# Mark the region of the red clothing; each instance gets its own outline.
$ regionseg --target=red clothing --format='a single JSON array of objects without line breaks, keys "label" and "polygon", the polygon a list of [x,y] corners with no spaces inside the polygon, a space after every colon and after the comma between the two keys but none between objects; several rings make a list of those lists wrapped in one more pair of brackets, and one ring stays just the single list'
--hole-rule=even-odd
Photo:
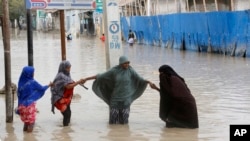
[{"label": "red clothing", "polygon": [[24,123],[31,124],[35,123],[36,117],[36,111],[37,113],[36,107],[36,103],[34,102],[28,106],[20,105],[18,106],[18,110],[20,114],[21,119]]},{"label": "red clothing", "polygon": [[70,103],[72,99],[73,93],[74,88],[70,89],[65,89],[64,93],[62,98],[57,101],[54,105],[56,108],[62,112],[63,112],[65,111],[67,107]]},{"label": "red clothing", "polygon": [[105,41],[105,36],[102,36],[99,38],[103,41]]}]

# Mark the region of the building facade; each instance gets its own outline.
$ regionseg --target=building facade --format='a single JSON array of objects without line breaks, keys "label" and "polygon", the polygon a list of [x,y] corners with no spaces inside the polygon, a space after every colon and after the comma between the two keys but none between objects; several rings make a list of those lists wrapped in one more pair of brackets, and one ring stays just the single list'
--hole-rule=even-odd
[{"label": "building facade", "polygon": [[120,3],[122,16],[147,16],[158,15],[175,13],[196,12],[200,12],[221,11],[234,11],[250,9],[250,0],[120,0]]}]

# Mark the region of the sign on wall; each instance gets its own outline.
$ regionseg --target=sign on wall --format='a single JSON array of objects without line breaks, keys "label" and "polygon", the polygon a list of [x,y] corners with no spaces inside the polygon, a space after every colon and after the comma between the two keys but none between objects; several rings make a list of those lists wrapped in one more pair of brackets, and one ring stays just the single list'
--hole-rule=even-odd
[{"label": "sign on wall", "polygon": [[92,10],[95,9],[95,1],[91,0],[26,0],[26,9],[88,9]]}]

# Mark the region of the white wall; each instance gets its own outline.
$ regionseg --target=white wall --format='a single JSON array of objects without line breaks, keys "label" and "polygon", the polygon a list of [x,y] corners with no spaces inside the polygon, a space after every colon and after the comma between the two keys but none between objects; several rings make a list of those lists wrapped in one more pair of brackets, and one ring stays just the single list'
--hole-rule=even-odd
[{"label": "white wall", "polygon": [[[149,7],[145,8],[148,10],[147,14],[148,16],[153,15],[163,14],[180,13],[184,13],[188,11],[186,4],[186,1],[188,0],[146,0],[149,1]],[[245,10],[250,9],[250,0],[232,0],[233,2],[233,6],[235,11],[240,10]],[[206,6],[207,12],[212,11],[216,11],[216,8],[215,3],[209,4],[207,2]],[[196,2],[196,7],[197,11],[204,11],[204,5],[202,4],[197,4]],[[124,5],[136,0],[120,0],[121,3],[120,4]],[[220,4],[220,9],[228,9],[229,11],[229,6]],[[189,12],[194,12],[194,8],[192,5],[189,10],[191,11]],[[200,0],[195,0],[198,1],[202,1]]]},{"label": "white wall", "polygon": [[245,10],[250,9],[250,0],[234,0],[234,6],[236,11],[243,10]]},{"label": "white wall", "polygon": [[[151,14],[155,15],[154,14],[154,13],[159,14],[163,14],[180,13],[188,11],[186,9],[186,3],[185,1],[187,0],[151,0]],[[158,6],[157,4],[158,1]]]},{"label": "white wall", "polygon": [[[65,10],[65,29],[67,33],[71,33],[71,34],[76,36],[80,31],[80,19],[78,15],[80,12],[80,10]],[[69,26],[69,30],[67,32],[67,27]],[[66,20],[70,19],[69,20],[69,21]],[[68,23],[69,25],[67,25]]]}]

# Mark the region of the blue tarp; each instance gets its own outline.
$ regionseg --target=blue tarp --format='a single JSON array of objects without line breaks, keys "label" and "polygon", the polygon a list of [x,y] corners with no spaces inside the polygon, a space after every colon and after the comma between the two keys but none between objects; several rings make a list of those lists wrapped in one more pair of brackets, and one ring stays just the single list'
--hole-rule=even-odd
[{"label": "blue tarp", "polygon": [[144,16],[122,17],[121,20],[123,37],[127,40],[128,31],[131,29],[136,35],[137,41],[138,43],[161,46],[175,49],[188,50],[202,52],[206,52],[210,51],[216,53],[234,56],[250,57],[250,13],[249,9],[244,11],[233,11],[235,12],[228,11],[200,13],[180,13],[164,15],[152,16]]}]

